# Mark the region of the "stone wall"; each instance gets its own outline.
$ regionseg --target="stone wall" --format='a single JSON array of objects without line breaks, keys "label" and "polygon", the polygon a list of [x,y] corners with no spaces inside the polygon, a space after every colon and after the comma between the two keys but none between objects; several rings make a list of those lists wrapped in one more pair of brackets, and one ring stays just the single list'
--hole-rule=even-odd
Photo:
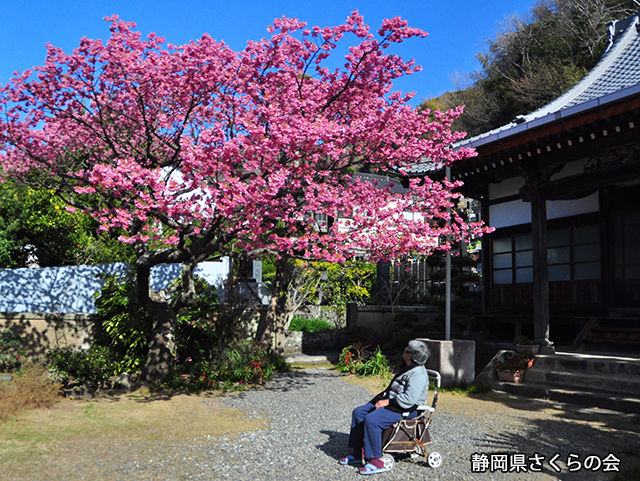
[{"label": "stone wall", "polygon": [[86,349],[90,347],[92,338],[91,331],[94,316],[85,314],[62,314],[28,313],[0,313],[0,329],[8,329],[25,339],[25,343],[21,345],[20,349],[26,350],[28,355],[34,357],[42,357],[50,350],[56,348],[79,348]]},{"label": "stone wall", "polygon": [[379,334],[384,334],[388,326],[392,323],[395,316],[402,314],[411,314],[416,317],[416,323],[426,325],[443,312],[437,308],[429,305],[403,306],[397,306],[393,308],[387,305],[373,306],[361,306],[354,304],[349,304],[347,307],[346,326],[348,330],[368,330],[373,331]]},{"label": "stone wall", "polygon": [[[42,357],[51,349],[59,348],[88,349],[93,341],[92,330],[97,314],[58,314],[24,312],[20,313],[0,313],[0,330],[8,329],[26,340],[18,349],[27,351],[29,356]],[[265,315],[267,308],[253,308],[245,307],[233,313],[240,318],[245,330],[246,338],[253,338],[261,317]]]},{"label": "stone wall", "polygon": [[292,354],[299,353],[310,354],[314,353],[339,352],[344,346],[345,331],[341,329],[334,329],[336,330],[313,332],[289,331],[285,331],[284,354]]}]

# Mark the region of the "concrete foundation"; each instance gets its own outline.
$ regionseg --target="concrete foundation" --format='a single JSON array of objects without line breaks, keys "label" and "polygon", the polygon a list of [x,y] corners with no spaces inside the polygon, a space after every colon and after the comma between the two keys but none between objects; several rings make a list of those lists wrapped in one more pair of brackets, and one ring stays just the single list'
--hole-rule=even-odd
[{"label": "concrete foundation", "polygon": [[470,384],[474,381],[475,373],[475,341],[467,340],[436,340],[424,339],[419,339],[428,345],[431,353],[425,367],[440,372],[442,379],[442,386],[449,387],[464,384]]},{"label": "concrete foundation", "polygon": [[302,353],[307,354],[311,353],[340,351],[344,346],[344,330],[337,329],[335,330],[312,332],[290,331],[285,331],[284,350],[284,354],[293,354]]}]

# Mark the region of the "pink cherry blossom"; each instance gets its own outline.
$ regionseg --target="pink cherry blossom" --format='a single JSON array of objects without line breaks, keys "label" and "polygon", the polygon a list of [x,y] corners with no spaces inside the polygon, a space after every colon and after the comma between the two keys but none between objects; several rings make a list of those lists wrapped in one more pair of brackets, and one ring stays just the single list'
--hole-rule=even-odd
[{"label": "pink cherry blossom", "polygon": [[[214,254],[242,248],[252,256],[271,254],[337,262],[356,256],[376,260],[428,254],[435,249],[449,249],[449,242],[484,233],[486,226],[466,223],[449,209],[457,197],[453,191],[461,184],[411,178],[404,193],[360,179],[354,172],[364,169],[398,177],[417,161],[436,169],[475,154],[470,149],[450,149],[465,134],[450,131],[451,122],[461,114],[461,109],[432,113],[407,104],[414,94],[393,91],[393,80],[421,69],[413,62],[388,53],[396,43],[428,35],[400,18],[385,20],[375,36],[356,10],[341,26],[308,28],[303,21],[284,17],[274,20],[269,38],[250,42],[239,52],[207,35],[178,47],[151,33],[144,39],[131,23],[109,16],[111,35],[107,42],[84,38],[71,54],[48,44],[45,64],[20,74],[0,88],[0,169],[3,175],[29,184],[32,178],[49,175],[70,206],[94,215],[102,229],[120,230],[120,240],[136,245],[140,297],[149,310],[159,301],[148,298],[148,268],[162,262],[180,262],[190,267]],[[353,41],[339,69],[325,66],[340,42]],[[318,230],[313,217],[321,213],[338,220],[325,230]]]}]

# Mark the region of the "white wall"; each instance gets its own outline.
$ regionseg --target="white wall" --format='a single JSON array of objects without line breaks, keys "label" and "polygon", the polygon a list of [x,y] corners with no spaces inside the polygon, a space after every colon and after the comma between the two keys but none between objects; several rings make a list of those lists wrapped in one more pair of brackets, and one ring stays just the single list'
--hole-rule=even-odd
[{"label": "white wall", "polygon": [[[530,203],[517,200],[491,205],[489,208],[489,219],[488,224],[493,227],[498,228],[516,225],[526,224],[531,222],[531,209]],[[550,220],[599,211],[599,201],[598,192],[581,199],[562,201],[547,201],[547,219]]]},{"label": "white wall", "polygon": [[[65,266],[61,267],[4,269],[0,270],[0,312],[81,313],[92,314],[96,312],[93,295],[100,292],[103,282],[97,275],[102,274],[114,274],[124,272],[127,266],[121,263],[87,266]],[[199,264],[195,271],[196,275],[203,278],[212,285],[221,286],[228,276],[229,261],[226,257],[218,262],[206,262]],[[151,287],[155,290],[161,289],[180,275],[180,264],[162,264],[151,269]]]}]

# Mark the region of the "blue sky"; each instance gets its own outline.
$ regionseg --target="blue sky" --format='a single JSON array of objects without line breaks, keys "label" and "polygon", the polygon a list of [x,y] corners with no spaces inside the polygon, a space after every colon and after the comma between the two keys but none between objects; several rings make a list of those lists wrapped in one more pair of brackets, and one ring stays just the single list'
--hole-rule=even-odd
[{"label": "blue sky", "polygon": [[417,92],[414,105],[424,98],[436,96],[455,88],[451,78],[457,72],[466,73],[480,68],[474,56],[484,48],[486,39],[494,38],[500,23],[513,14],[526,15],[536,0],[436,0],[392,1],[368,0],[277,1],[239,0],[230,1],[158,0],[0,0],[0,82],[7,82],[15,70],[21,71],[44,62],[47,42],[68,51],[76,47],[82,37],[106,39],[109,35],[108,24],[102,18],[116,13],[125,21],[133,21],[144,36],[153,31],[173,44],[183,44],[206,33],[218,40],[223,40],[236,50],[242,49],[248,40],[256,40],[267,36],[266,27],[278,16],[296,17],[312,25],[328,26],[342,23],[353,9],[358,9],[372,29],[377,30],[383,18],[400,16],[408,20],[410,25],[429,32],[427,39],[413,39],[395,47],[393,51],[406,59],[413,58],[424,68],[422,72],[396,81],[395,89]]}]

